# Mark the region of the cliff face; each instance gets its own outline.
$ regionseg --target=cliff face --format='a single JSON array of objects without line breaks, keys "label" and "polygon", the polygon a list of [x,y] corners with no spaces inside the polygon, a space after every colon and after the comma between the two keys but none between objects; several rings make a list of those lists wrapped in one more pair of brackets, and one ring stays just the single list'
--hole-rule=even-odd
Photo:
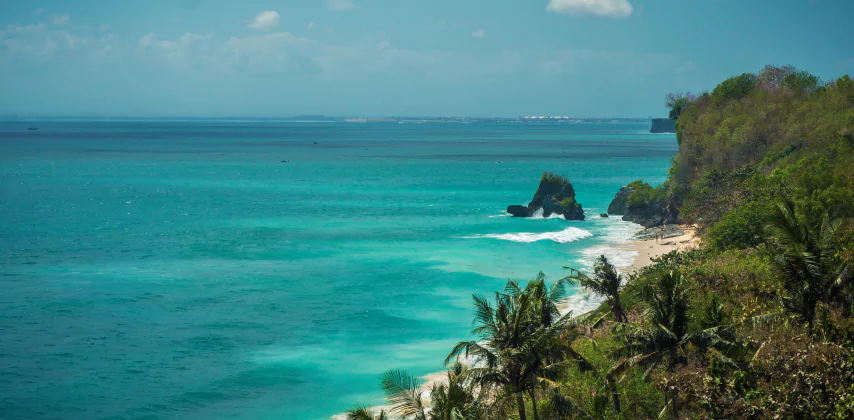
[{"label": "cliff face", "polygon": [[582,207],[575,199],[576,194],[572,185],[566,178],[549,173],[544,173],[532,200],[527,206],[517,205],[512,205],[507,208],[507,212],[516,217],[530,217],[539,209],[543,209],[543,217],[548,217],[553,214],[560,214],[567,220],[584,220],[585,216]]},{"label": "cliff face", "polygon": [[650,133],[676,133],[676,121],[672,119],[666,118],[661,119],[653,119],[650,131]]},{"label": "cliff face", "polygon": [[634,190],[631,186],[623,186],[619,191],[615,196],[615,197],[610,204],[607,210],[607,214],[624,215],[628,212],[628,198]]},{"label": "cliff face", "polygon": [[679,214],[679,209],[677,204],[673,198],[662,198],[652,197],[641,199],[632,196],[636,191],[632,186],[624,186],[620,190],[610,204],[608,208],[608,214],[622,215],[622,220],[629,221],[640,224],[647,228],[659,226],[666,224],[674,224],[678,222]]}]

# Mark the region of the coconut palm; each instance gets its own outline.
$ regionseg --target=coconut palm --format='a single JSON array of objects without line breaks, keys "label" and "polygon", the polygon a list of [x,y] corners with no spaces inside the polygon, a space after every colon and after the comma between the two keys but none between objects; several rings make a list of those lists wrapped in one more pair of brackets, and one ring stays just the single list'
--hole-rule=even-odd
[{"label": "coconut palm", "polygon": [[669,369],[680,363],[685,363],[690,352],[703,352],[709,350],[715,351],[722,358],[726,358],[717,351],[716,347],[728,348],[732,344],[718,336],[719,325],[696,331],[689,331],[688,304],[688,292],[679,273],[669,272],[663,274],[652,284],[640,288],[639,295],[644,304],[644,323],[639,326],[623,324],[624,338],[625,343],[613,352],[621,360],[612,368],[610,373],[617,376],[634,366],[640,366],[645,368],[644,376],[647,376],[658,367],[664,365]]},{"label": "coconut palm", "polygon": [[393,414],[396,414],[403,418],[411,418],[415,420],[427,420],[426,411],[426,406],[423,398],[429,391],[422,388],[418,380],[409,374],[399,369],[394,369],[385,372],[381,377],[381,387],[385,393]]},{"label": "coconut palm", "polygon": [[570,348],[569,343],[579,332],[569,313],[562,315],[556,306],[565,295],[564,282],[559,281],[550,287],[545,284],[542,272],[523,289],[514,281],[508,282],[504,291],[495,294],[495,309],[485,297],[474,296],[476,311],[474,334],[480,337],[481,341],[459,342],[444,361],[447,365],[463,355],[476,363],[466,374],[476,384],[499,400],[514,399],[520,420],[526,420],[525,395],[529,396],[532,402],[534,419],[538,419],[536,398],[538,389],[549,387],[558,373],[570,364],[584,360]]},{"label": "coconut palm", "polygon": [[486,418],[488,410],[481,400],[479,391],[473,381],[466,374],[468,369],[457,362],[452,368],[447,371],[447,383],[440,383],[434,386],[431,392],[432,403],[429,416],[429,420],[454,420],[458,419],[475,420]]},{"label": "coconut palm", "polygon": [[362,406],[357,406],[357,407],[348,411],[346,418],[348,420],[387,420],[388,418],[386,413],[384,410],[380,410],[378,414],[376,414],[371,410]]},{"label": "coconut palm", "polygon": [[616,322],[622,323],[627,321],[620,299],[620,288],[623,282],[623,278],[609,262],[605,256],[603,254],[595,260],[594,266],[594,273],[592,277],[580,271],[574,270],[564,280],[571,283],[576,282],[588,291],[606,297]]},{"label": "coconut palm", "polygon": [[390,370],[381,375],[381,387],[385,393],[389,404],[391,413],[403,419],[426,420],[454,420],[458,418],[464,418],[468,420],[476,420],[484,418],[486,411],[478,396],[478,391],[471,380],[466,377],[467,368],[458,363],[446,372],[447,380],[438,382],[428,387],[422,386],[416,378],[402,370]]},{"label": "coconut palm", "polygon": [[[816,305],[820,302],[827,303],[849,298],[845,292],[849,287],[854,274],[848,265],[835,258],[835,247],[834,240],[841,229],[842,221],[832,220],[826,213],[817,227],[812,228],[802,219],[797,216],[791,201],[778,204],[767,228],[773,239],[771,247],[774,262],[782,276],[783,282],[787,295],[783,300],[784,308],[807,324],[811,334],[816,315]],[[850,302],[842,301],[846,306],[850,306]]]}]

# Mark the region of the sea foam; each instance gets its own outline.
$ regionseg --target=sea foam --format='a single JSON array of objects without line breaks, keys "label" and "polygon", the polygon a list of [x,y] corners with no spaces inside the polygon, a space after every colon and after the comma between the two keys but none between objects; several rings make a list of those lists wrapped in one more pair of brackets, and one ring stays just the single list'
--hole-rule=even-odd
[{"label": "sea foam", "polygon": [[600,221],[606,225],[601,230],[603,242],[582,250],[577,259],[572,262],[579,264],[582,270],[592,271],[595,260],[601,255],[606,256],[611,264],[621,271],[630,267],[639,253],[632,247],[627,244],[634,239],[634,234],[643,227],[632,222],[627,222],[614,218],[604,220]]},{"label": "sea foam", "polygon": [[557,243],[568,243],[592,236],[591,232],[575,227],[569,227],[563,230],[555,232],[531,233],[527,232],[498,234],[487,234],[468,236],[463,238],[489,238],[524,243],[528,243],[546,240],[550,240]]}]

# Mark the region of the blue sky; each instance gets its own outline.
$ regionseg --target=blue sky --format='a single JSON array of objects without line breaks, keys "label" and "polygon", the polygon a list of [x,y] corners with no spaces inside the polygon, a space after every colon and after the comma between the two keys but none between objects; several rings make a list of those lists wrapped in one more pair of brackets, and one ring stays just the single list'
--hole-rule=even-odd
[{"label": "blue sky", "polygon": [[664,115],[663,98],[668,91],[707,91],[723,78],[770,64],[791,64],[827,78],[854,73],[853,0],[245,0],[47,1],[1,0],[0,15],[0,114],[116,116],[280,116],[310,114],[365,116],[412,115],[516,116],[523,115],[621,116]]}]

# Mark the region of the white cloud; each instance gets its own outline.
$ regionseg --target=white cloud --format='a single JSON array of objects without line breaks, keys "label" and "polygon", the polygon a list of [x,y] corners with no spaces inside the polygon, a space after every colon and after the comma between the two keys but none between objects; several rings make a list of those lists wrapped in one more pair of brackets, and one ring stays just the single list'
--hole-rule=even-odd
[{"label": "white cloud", "polygon": [[36,25],[27,25],[23,26],[15,25],[7,25],[5,31],[7,33],[30,32],[37,32],[46,30],[47,26],[43,23],[40,23]]},{"label": "white cloud", "polygon": [[44,8],[39,8],[34,11],[34,14],[40,14],[44,12]]},{"label": "white cloud", "polygon": [[350,0],[327,0],[327,8],[332,11],[339,12],[350,11],[355,9],[356,5]]},{"label": "white cloud", "polygon": [[310,22],[308,25],[308,29],[310,30],[315,28],[315,26],[316,26],[314,22]]},{"label": "white cloud", "polygon": [[628,0],[550,0],[547,10],[559,13],[563,13],[571,15],[593,15],[605,17],[626,17],[632,14],[634,10]]},{"label": "white cloud", "polygon": [[95,44],[96,40],[88,36],[79,36],[68,31],[55,29],[43,23],[21,26],[15,25],[7,25],[0,33],[0,52],[6,51],[10,53],[33,57],[38,56],[46,57],[51,56],[57,58],[56,54],[72,52],[88,44]]},{"label": "white cloud", "polygon": [[156,36],[154,33],[150,33],[140,38],[138,45],[138,50],[146,51],[155,41],[156,40]]},{"label": "white cloud", "polygon": [[77,46],[86,42],[83,38],[74,35],[64,31],[57,31],[56,34],[62,37],[66,42],[69,49],[73,49]]},{"label": "white cloud", "polygon": [[68,15],[54,15],[53,17],[52,15],[50,22],[54,25],[61,26],[69,24],[70,18]]},{"label": "white cloud", "polygon": [[232,37],[222,46],[220,59],[224,61],[226,69],[236,69],[241,68],[253,74],[318,74],[324,72],[318,60],[324,55],[325,48],[323,44],[304,38],[297,37],[287,32],[276,32],[268,34],[242,38]]},{"label": "white cloud", "polygon": [[104,24],[100,26],[100,31],[106,31],[110,29],[111,27],[111,25],[109,24]]},{"label": "white cloud", "polygon": [[260,31],[268,31],[277,26],[280,19],[280,15],[275,11],[264,11],[257,15],[254,19],[248,26],[248,28]]},{"label": "white cloud", "polygon": [[[0,29],[0,65],[24,59],[73,63],[75,59],[88,66],[106,69],[128,59],[136,52],[135,59],[181,75],[211,74],[240,77],[248,75],[297,75],[304,77],[340,80],[355,76],[382,79],[393,73],[396,77],[420,80],[433,79],[476,80],[490,74],[552,77],[563,81],[569,76],[585,77],[604,76],[631,82],[647,79],[651,76],[690,71],[692,64],[672,55],[626,50],[564,50],[532,49],[485,51],[474,55],[448,49],[408,49],[396,47],[392,41],[382,39],[376,42],[346,41],[342,43],[331,43],[277,31],[242,37],[220,38],[190,32],[176,38],[163,39],[152,32],[134,40],[122,40],[106,31],[97,36],[71,27],[58,28],[45,24],[24,26],[10,25]],[[470,33],[476,40],[487,35],[483,28]]]},{"label": "white cloud", "polygon": [[167,56],[174,57],[180,57],[185,56],[188,49],[195,44],[201,41],[210,39],[211,37],[188,32],[177,40],[175,41],[161,41],[156,43],[155,46],[163,51]]}]

